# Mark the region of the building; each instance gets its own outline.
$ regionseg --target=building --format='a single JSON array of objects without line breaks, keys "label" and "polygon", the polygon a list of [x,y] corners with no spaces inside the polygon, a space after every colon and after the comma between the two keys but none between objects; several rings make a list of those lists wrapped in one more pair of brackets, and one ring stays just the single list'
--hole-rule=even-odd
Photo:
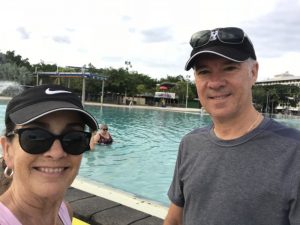
[{"label": "building", "polygon": [[[279,84],[284,85],[294,85],[300,87],[300,76],[295,76],[291,74],[290,75],[288,71],[282,74],[275,75],[274,78],[265,80],[259,81],[256,82],[256,85],[260,85],[262,86]],[[296,115],[300,115],[300,100],[298,103],[296,106],[297,107],[293,107],[289,106],[289,99],[292,97],[287,96],[288,101],[284,104],[280,104],[276,107],[276,111],[284,113],[292,114]]]},{"label": "building", "polygon": [[300,76],[295,76],[286,72],[282,74],[275,75],[274,78],[269,79],[265,80],[259,81],[256,82],[256,85],[272,85],[276,84],[291,85],[295,85],[299,87],[300,87]]}]

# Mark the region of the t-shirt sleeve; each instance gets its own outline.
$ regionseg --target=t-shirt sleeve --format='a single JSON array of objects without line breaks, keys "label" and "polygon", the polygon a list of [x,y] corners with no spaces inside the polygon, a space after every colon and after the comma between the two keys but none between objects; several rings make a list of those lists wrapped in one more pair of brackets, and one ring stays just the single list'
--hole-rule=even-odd
[{"label": "t-shirt sleeve", "polygon": [[168,196],[171,201],[171,202],[180,207],[183,207],[185,202],[183,191],[183,183],[181,179],[180,173],[181,155],[182,143],[181,141],[178,154],[175,167],[173,178],[168,192]]},{"label": "t-shirt sleeve", "polygon": [[298,171],[297,171],[294,176],[293,180],[292,181],[292,187],[289,189],[293,189],[293,186],[295,191],[292,191],[292,196],[290,200],[289,220],[290,224],[293,225],[300,225],[300,186],[299,182],[300,172]]}]

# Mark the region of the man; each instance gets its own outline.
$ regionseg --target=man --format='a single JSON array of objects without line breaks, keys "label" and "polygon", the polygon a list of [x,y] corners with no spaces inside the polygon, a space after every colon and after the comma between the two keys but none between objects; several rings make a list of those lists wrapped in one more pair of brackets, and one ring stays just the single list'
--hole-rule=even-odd
[{"label": "man", "polygon": [[300,131],[289,128],[269,118],[265,118],[253,107],[251,87],[255,84],[258,73],[258,64],[253,46],[249,38],[242,29],[230,27],[211,30],[199,31],[192,36],[190,43],[193,48],[190,59],[186,63],[185,70],[193,68],[198,95],[202,105],[210,115],[212,120],[211,126],[194,130],[183,138],[180,144],[173,180],[168,193],[171,203],[164,225],[291,225],[300,224],[300,210],[299,206],[300,188]]}]

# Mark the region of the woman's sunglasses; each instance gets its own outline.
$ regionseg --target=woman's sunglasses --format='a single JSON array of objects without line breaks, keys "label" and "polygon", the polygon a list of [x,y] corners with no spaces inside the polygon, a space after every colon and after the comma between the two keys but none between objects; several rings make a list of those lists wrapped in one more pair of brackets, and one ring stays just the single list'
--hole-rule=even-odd
[{"label": "woman's sunglasses", "polygon": [[91,133],[82,131],[70,131],[60,135],[55,135],[46,130],[39,128],[20,128],[22,129],[17,129],[11,132],[6,135],[8,137],[17,134],[19,135],[19,141],[20,145],[24,151],[30,154],[40,154],[45,152],[49,150],[53,144],[53,142],[57,139],[60,141],[64,151],[69,154],[74,155],[79,155],[86,151],[90,150],[90,144]]},{"label": "woman's sunglasses", "polygon": [[207,44],[211,41],[218,39],[220,42],[228,44],[242,44],[246,35],[242,29],[234,27],[228,27],[226,28],[221,28],[213,30],[205,30],[197,32],[191,36],[190,44],[193,48],[197,48],[203,46]]}]

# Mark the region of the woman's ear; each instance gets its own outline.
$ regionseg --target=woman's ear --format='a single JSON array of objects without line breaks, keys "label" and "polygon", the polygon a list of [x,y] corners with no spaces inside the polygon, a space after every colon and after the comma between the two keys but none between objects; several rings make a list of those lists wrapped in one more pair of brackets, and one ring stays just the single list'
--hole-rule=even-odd
[{"label": "woman's ear", "polygon": [[7,137],[3,136],[0,137],[0,142],[2,149],[3,159],[5,160],[5,164],[6,164],[8,168],[13,169],[14,165],[13,164],[13,156],[12,145],[11,141],[9,141]]}]

